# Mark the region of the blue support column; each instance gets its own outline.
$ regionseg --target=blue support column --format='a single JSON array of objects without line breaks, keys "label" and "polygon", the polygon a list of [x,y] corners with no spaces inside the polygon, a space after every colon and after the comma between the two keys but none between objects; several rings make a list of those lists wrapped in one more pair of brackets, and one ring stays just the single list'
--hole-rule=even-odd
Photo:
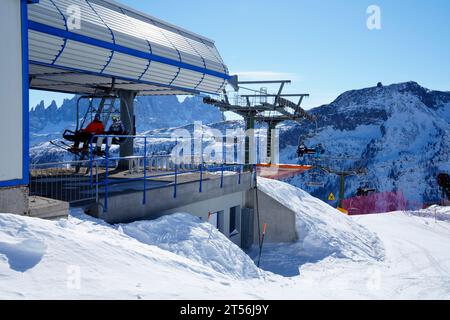
[{"label": "blue support column", "polygon": [[220,188],[223,188],[224,182],[224,163],[222,163],[221,170],[221,181]]},{"label": "blue support column", "polygon": [[243,165],[239,165],[239,172],[238,183],[240,186],[241,182],[241,176]]},{"label": "blue support column", "polygon": [[91,137],[89,143],[90,154],[89,155],[90,161],[89,165],[90,171],[90,180],[91,188],[93,185],[93,172],[92,174],[93,168],[93,150],[92,143],[93,137]]},{"label": "blue support column", "polygon": [[147,137],[145,137],[144,140],[144,178],[144,182],[143,199],[143,203],[144,205],[146,204],[147,182]]},{"label": "blue support column", "polygon": [[105,154],[105,164],[106,168],[105,175],[105,184],[104,182],[105,188],[105,193],[104,208],[104,212],[107,212],[108,210],[108,186],[109,180],[108,182],[109,174],[109,144],[108,139],[106,139]]},{"label": "blue support column", "polygon": [[203,164],[200,164],[200,177],[199,188],[199,192],[202,193],[202,189],[203,175]]},{"label": "blue support column", "polygon": [[177,176],[178,166],[175,162],[175,169],[174,184],[174,190],[173,197],[176,198],[177,196]]}]

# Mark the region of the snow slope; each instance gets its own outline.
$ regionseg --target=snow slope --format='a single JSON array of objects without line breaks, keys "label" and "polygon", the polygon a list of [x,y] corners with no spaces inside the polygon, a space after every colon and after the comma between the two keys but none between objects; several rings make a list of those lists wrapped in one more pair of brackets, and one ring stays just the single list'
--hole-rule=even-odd
[{"label": "snow slope", "polygon": [[[143,221],[125,225],[111,226],[75,211],[69,219],[55,222],[0,213],[0,298],[21,299],[25,298],[144,299],[342,299],[430,298],[450,299],[450,225],[447,221],[401,212],[361,217],[347,217],[299,189],[279,182],[261,180],[259,186],[297,212],[297,225],[300,235],[299,243],[264,246],[262,266],[273,266],[273,271],[288,277],[257,269],[252,261],[237,247],[207,223],[185,214],[177,214],[154,221]],[[450,215],[450,208],[437,208],[444,215]],[[287,274],[295,268],[297,273]]]},{"label": "snow slope", "polygon": [[296,218],[297,232],[299,236],[299,240],[296,244],[298,251],[317,261],[329,256],[333,255],[339,258],[348,258],[356,261],[372,259],[379,260],[383,258],[383,253],[382,246],[379,239],[372,233],[363,227],[356,223],[349,217],[341,213],[327,204],[313,197],[306,192],[291,185],[279,181],[262,178],[258,178],[258,188],[298,214]]},{"label": "snow slope", "polygon": [[[142,243],[114,228],[89,218],[80,219],[72,216],[66,221],[55,222],[11,215],[1,214],[0,222],[0,298],[85,298],[89,299],[118,298],[134,299],[147,298],[173,299],[180,298],[216,298],[215,293],[222,292],[228,296],[252,298],[252,292],[246,292],[241,282],[233,281],[232,277],[222,274],[207,265],[161,249],[155,246]],[[80,287],[75,280],[78,273],[81,277]]]}]

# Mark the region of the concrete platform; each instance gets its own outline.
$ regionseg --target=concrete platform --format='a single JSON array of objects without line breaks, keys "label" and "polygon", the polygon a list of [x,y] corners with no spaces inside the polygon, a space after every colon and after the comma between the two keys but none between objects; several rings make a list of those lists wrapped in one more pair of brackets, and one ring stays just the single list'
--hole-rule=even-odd
[{"label": "concrete platform", "polygon": [[17,187],[5,188],[0,188],[0,213],[9,213],[21,215],[27,215],[28,211],[28,188],[24,186]]},{"label": "concrete platform", "polygon": [[35,196],[31,196],[29,199],[29,216],[38,218],[54,220],[55,219],[67,218],[69,214],[69,203],[57,200]]}]

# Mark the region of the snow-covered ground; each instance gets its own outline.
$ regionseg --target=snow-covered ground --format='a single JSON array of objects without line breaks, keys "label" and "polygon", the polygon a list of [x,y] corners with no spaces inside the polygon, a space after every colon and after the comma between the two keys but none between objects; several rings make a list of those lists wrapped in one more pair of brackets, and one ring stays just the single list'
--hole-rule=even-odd
[{"label": "snow-covered ground", "polygon": [[300,238],[297,243],[265,245],[261,265],[264,270],[258,269],[250,258],[209,224],[186,214],[177,214],[152,221],[135,222],[131,224],[112,226],[74,211],[69,219],[55,222],[4,214],[0,214],[0,298],[20,299],[69,298],[101,299],[105,298],[144,299],[354,299],[426,299],[430,298],[450,299],[450,225],[448,219],[440,219],[450,215],[449,208],[435,208],[420,212],[398,212],[381,215],[347,217],[301,190],[280,182],[261,179],[258,186],[297,212],[297,227]]}]

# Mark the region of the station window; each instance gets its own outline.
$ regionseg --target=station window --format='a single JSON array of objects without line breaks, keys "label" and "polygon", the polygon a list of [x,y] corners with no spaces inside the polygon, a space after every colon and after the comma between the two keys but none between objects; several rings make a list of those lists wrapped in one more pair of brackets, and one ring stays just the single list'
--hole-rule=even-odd
[{"label": "station window", "polygon": [[212,213],[208,221],[220,231],[223,233],[224,231],[223,223],[224,211],[220,211],[218,212]]},{"label": "station window", "polygon": [[240,230],[240,206],[237,206],[230,208],[230,215],[229,228],[229,232],[230,236],[232,236],[238,234]]}]

